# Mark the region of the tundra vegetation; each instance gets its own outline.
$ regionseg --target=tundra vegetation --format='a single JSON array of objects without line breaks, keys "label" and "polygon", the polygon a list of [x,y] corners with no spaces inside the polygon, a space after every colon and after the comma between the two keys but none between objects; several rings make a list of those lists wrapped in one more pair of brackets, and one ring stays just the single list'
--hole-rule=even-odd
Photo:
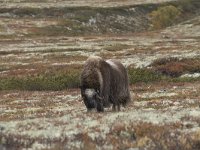
[{"label": "tundra vegetation", "polygon": [[[13,149],[119,149],[148,149],[152,150],[161,149],[193,149],[200,150],[200,108],[200,31],[200,2],[196,0],[162,0],[114,1],[102,0],[106,3],[99,3],[99,0],[87,1],[83,4],[81,0],[69,1],[60,0],[57,4],[50,0],[19,0],[15,1],[7,0],[0,5],[0,132],[0,149],[8,150]],[[87,112],[82,100],[79,88],[81,72],[86,59],[92,55],[99,56],[105,59],[117,59],[127,68],[129,78],[131,95],[131,101],[127,108],[115,113],[109,108],[105,108],[105,113]]]}]

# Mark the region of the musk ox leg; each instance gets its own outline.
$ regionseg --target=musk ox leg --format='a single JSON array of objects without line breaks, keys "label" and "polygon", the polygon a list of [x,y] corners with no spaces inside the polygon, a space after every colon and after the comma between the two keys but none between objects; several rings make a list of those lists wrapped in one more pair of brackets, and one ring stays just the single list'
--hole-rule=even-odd
[{"label": "musk ox leg", "polygon": [[116,111],[115,105],[113,103],[112,110],[112,111]]},{"label": "musk ox leg", "polygon": [[112,109],[114,111],[116,111],[116,106],[117,105],[113,104]]},{"label": "musk ox leg", "polygon": [[98,92],[96,95],[96,108],[98,112],[103,112],[104,111],[103,98],[99,96]]},{"label": "musk ox leg", "polygon": [[[120,104],[115,105],[117,104],[113,104],[112,109],[114,111],[117,111],[118,110],[119,112],[120,110]],[[116,105],[117,106],[117,110],[116,109]]]},{"label": "musk ox leg", "polygon": [[130,101],[130,96],[127,96],[123,98],[122,99],[120,102],[121,105],[122,103],[123,108],[124,106],[125,108]]},{"label": "musk ox leg", "polygon": [[118,111],[120,111],[120,104],[118,104]]},{"label": "musk ox leg", "polygon": [[96,108],[98,112],[104,112],[104,110],[103,103],[97,103],[97,107]]}]

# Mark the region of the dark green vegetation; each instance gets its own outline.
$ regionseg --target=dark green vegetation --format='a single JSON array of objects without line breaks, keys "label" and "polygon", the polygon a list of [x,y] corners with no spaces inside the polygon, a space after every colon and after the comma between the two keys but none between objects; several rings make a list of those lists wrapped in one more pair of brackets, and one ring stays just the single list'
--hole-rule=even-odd
[{"label": "dark green vegetation", "polygon": [[[142,82],[146,83],[163,81],[172,82],[189,82],[196,81],[200,80],[200,77],[195,78],[189,77],[179,77],[182,75],[189,73],[196,73],[200,72],[200,62],[199,58],[184,59],[172,58],[166,58],[162,59],[159,59],[153,62],[150,68],[139,68],[129,67],[128,70],[129,79],[131,84]],[[62,90],[70,88],[79,88],[79,79],[81,70],[81,66],[75,69],[73,68],[63,71],[59,71],[55,70],[51,72],[37,74],[33,76],[11,77],[5,77],[0,80],[0,90],[56,90]]]},{"label": "dark green vegetation", "polygon": [[135,69],[133,68],[129,68],[128,72],[129,76],[129,79],[131,84],[139,82],[145,82],[145,83],[149,82],[160,81],[166,79],[166,77],[160,74],[148,69],[142,68],[144,69],[138,69],[140,68]]},{"label": "dark green vegetation", "polygon": [[104,49],[108,51],[118,51],[130,48],[132,47],[130,45],[122,44],[113,44],[115,45],[110,45],[105,47]]},{"label": "dark green vegetation", "polygon": [[79,85],[79,78],[80,72],[77,70],[71,69],[73,70],[68,70],[66,74],[66,72],[56,72],[49,74],[50,73],[45,74],[41,74],[33,76],[15,77],[7,77],[1,78],[0,83],[0,90],[32,90],[30,91],[39,90],[63,90],[69,88],[77,88]]}]

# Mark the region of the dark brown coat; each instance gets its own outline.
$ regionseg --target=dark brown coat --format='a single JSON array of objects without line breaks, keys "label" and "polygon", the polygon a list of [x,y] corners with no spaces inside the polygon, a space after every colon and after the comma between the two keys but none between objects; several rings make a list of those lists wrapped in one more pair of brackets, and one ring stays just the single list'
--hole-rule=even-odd
[{"label": "dark brown coat", "polygon": [[[85,63],[83,70],[81,74],[81,94],[85,104],[88,110],[95,108],[99,111],[103,111],[105,107],[109,107],[111,103],[112,105],[113,103],[113,108],[115,111],[117,105],[119,111],[121,103],[124,107],[130,100],[130,93],[129,88],[128,77],[127,72],[125,68],[119,61],[115,60],[108,60],[106,61],[99,57],[93,56],[94,57],[89,57]],[[89,93],[93,93],[94,94],[89,94],[85,91],[92,91]]]}]

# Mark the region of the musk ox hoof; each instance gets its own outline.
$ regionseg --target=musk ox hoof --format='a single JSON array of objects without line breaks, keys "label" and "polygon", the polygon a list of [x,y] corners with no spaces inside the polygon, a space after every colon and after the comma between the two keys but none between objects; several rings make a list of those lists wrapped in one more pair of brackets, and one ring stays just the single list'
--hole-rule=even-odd
[{"label": "musk ox hoof", "polygon": [[113,105],[112,108],[113,112],[114,111],[120,111],[120,105],[117,105],[117,110],[116,109],[116,105]]}]

